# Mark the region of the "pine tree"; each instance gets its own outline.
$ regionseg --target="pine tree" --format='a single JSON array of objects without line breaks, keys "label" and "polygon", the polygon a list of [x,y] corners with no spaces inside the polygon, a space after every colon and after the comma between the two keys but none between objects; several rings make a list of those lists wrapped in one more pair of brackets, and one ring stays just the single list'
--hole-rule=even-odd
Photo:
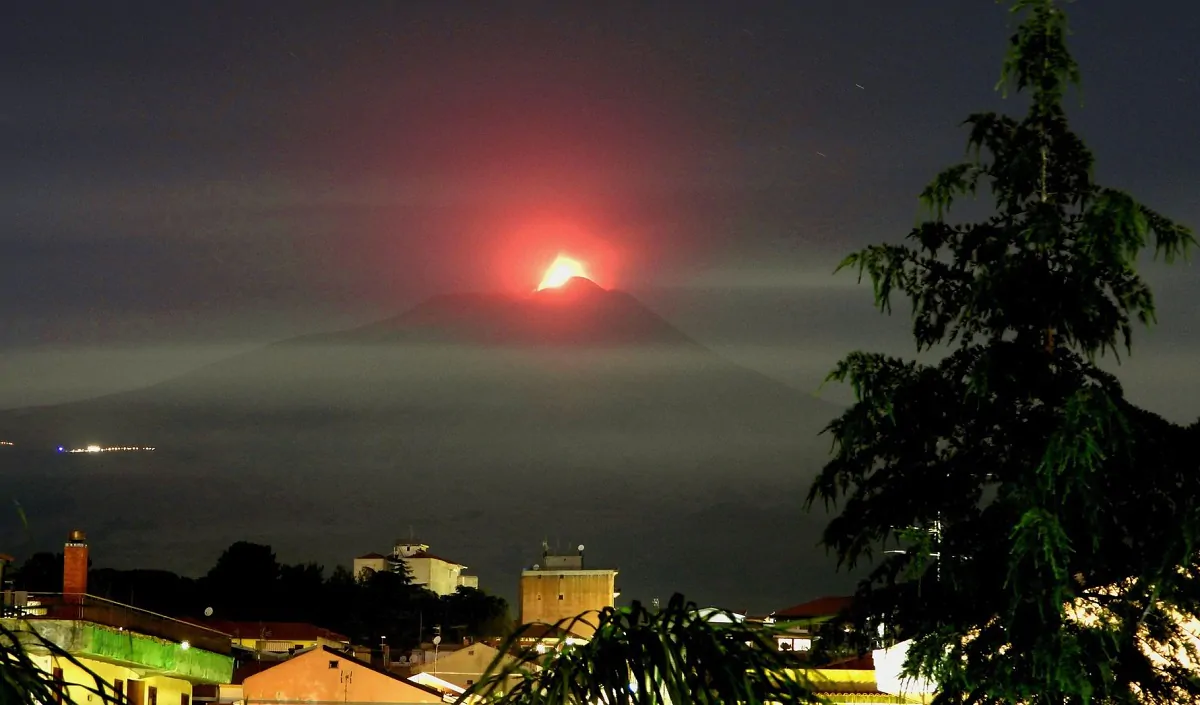
[{"label": "pine tree", "polygon": [[[1128,403],[1117,380],[1094,366],[1098,356],[1131,353],[1134,322],[1154,322],[1153,294],[1134,267],[1146,249],[1170,263],[1196,244],[1191,232],[1118,190],[1096,184],[1091,151],[1069,127],[1063,99],[1081,74],[1067,47],[1066,16],[1053,0],[1015,0],[1011,11],[1020,20],[1002,68],[1001,86],[1029,99],[1023,119],[988,112],[969,117],[969,160],[941,172],[921,194],[930,216],[909,234],[906,245],[875,245],[848,257],[842,265],[872,279],[877,307],[888,313],[896,293],[911,300],[917,350],[946,350],[946,357],[931,366],[862,351],[850,354],[830,376],[853,387],[857,402],[830,426],[835,454],[810,491],[809,501],[841,506],[823,538],[844,565],[872,562],[852,615],[864,644],[884,638],[912,639],[908,667],[938,683],[941,702],[994,703],[1179,702],[1200,699],[1197,643],[1185,626],[1200,613],[1196,539],[1200,538],[1200,472],[1194,451],[1196,436]],[[995,214],[980,222],[954,223],[949,214],[958,199],[974,195],[992,199]]]}]

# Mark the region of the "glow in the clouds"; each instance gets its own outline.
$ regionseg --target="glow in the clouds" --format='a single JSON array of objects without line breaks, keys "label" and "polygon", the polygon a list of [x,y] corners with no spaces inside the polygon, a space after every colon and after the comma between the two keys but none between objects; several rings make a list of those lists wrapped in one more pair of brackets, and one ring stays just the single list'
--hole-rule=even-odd
[{"label": "glow in the clouds", "polygon": [[583,264],[576,260],[559,255],[546,271],[542,280],[537,288],[539,291],[548,288],[561,287],[574,277],[589,277]]},{"label": "glow in the clouds", "polygon": [[113,452],[150,451],[156,450],[154,447],[132,447],[128,446],[112,447],[102,447],[98,445],[89,445],[83,448],[72,449],[66,452],[73,453],[90,453]]}]

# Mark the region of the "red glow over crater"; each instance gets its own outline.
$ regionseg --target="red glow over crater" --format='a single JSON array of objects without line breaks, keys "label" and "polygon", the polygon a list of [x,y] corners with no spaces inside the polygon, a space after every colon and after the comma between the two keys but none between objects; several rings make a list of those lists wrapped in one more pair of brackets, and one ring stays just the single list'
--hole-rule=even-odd
[{"label": "red glow over crater", "polygon": [[559,255],[545,272],[541,281],[537,288],[538,291],[550,288],[560,288],[573,278],[579,277],[584,278],[590,278],[585,266],[579,261],[563,255]]},{"label": "red glow over crater", "polygon": [[494,227],[502,234],[494,240],[488,251],[476,253],[490,263],[488,285],[513,295],[522,296],[537,292],[550,293],[572,288],[570,279],[584,279],[605,290],[619,286],[621,265],[628,257],[624,247],[611,238],[599,237],[593,233],[607,228],[599,225],[581,225],[587,218],[579,216],[571,219],[555,217],[536,218],[508,226],[500,223]]}]

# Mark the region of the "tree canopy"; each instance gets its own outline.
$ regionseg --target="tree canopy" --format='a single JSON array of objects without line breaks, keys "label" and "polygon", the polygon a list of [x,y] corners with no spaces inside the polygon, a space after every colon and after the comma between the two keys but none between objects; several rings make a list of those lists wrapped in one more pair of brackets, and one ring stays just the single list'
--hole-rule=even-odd
[{"label": "tree canopy", "polygon": [[[888,313],[897,294],[911,302],[915,348],[946,353],[935,365],[857,351],[840,362],[830,379],[850,384],[857,402],[830,426],[835,453],[811,489],[809,500],[841,507],[822,538],[845,565],[871,561],[873,568],[860,587],[854,617],[863,646],[888,638],[912,638],[908,667],[939,682],[941,702],[1000,703],[1167,702],[1200,697],[1200,682],[1189,666],[1197,644],[1183,626],[1200,612],[1196,551],[1200,530],[1200,471],[1194,451],[1198,428],[1183,429],[1127,402],[1117,378],[1096,368],[1097,357],[1131,353],[1135,323],[1154,323],[1154,297],[1135,267],[1143,251],[1173,263],[1196,243],[1191,232],[1123,192],[1095,182],[1092,152],[1070,128],[1063,102],[1081,72],[1068,50],[1066,14],[1053,0],[1015,0],[1011,10],[1019,21],[1003,65],[1000,87],[1028,99],[1022,119],[988,112],[967,118],[969,159],[938,174],[920,196],[930,215],[909,233],[906,244],[878,244],[849,256],[841,265],[871,279],[878,308]],[[954,204],[969,195],[990,198],[994,214],[979,222],[951,221]]]},{"label": "tree canopy", "polygon": [[[360,645],[380,645],[383,636],[395,649],[413,646],[439,631],[445,639],[458,641],[465,637],[492,637],[505,635],[511,628],[508,601],[475,588],[460,588],[453,594],[440,596],[414,584],[408,572],[384,572],[355,577],[341,565],[327,577],[323,566],[314,563],[282,564],[270,546],[240,541],[228,547],[204,576],[195,580],[166,571],[93,569],[89,573],[89,592],[98,596],[172,616],[202,619],[206,608],[213,608],[214,619],[232,621],[295,621],[312,623],[344,634]],[[56,592],[62,589],[62,554],[40,553],[29,556],[13,575],[16,588],[37,592]]]}]

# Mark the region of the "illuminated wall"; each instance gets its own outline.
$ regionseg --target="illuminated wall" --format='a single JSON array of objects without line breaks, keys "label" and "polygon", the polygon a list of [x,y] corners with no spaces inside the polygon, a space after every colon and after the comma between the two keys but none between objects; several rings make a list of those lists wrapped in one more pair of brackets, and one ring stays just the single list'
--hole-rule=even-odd
[{"label": "illuminated wall", "polygon": [[264,638],[252,637],[232,637],[231,642],[235,645],[250,650],[273,653],[286,653],[293,648],[297,651],[304,649],[321,646],[325,646],[336,649],[345,648],[346,644],[338,641],[319,637],[315,639],[297,639],[285,640]]},{"label": "illuminated wall", "polygon": [[[140,690],[140,702],[131,702],[131,705],[146,705],[149,701],[152,687],[157,705],[180,705],[183,701],[182,696],[186,695],[189,703],[193,701],[192,684],[185,680],[163,676],[146,676],[130,668],[92,659],[76,657],[80,665],[76,665],[65,659],[46,656],[40,659],[43,663],[38,664],[52,674],[54,668],[61,668],[64,682],[68,684],[67,691],[71,701],[84,705],[89,702],[101,702],[100,698],[87,689],[97,689],[95,676],[101,678],[107,693],[112,693],[111,689],[120,680],[122,692],[127,697]],[[130,683],[140,683],[140,687],[130,688]],[[96,675],[89,675],[84,667]]]},{"label": "illuminated wall", "polygon": [[389,570],[388,558],[381,557],[358,557],[353,560],[353,574],[356,579],[365,579],[367,571],[382,572]]},{"label": "illuminated wall", "polygon": [[[551,624],[589,612],[595,612],[614,605],[616,570],[562,570],[558,571],[530,570],[522,573],[520,585],[521,623],[546,623]],[[590,637],[595,629],[581,622],[570,629],[581,636]],[[595,622],[593,615],[589,621]]]},{"label": "illuminated wall", "polygon": [[[457,650],[429,663],[423,663],[413,667],[414,673],[427,673],[454,684],[464,689],[468,688],[479,680],[493,661],[500,653],[498,649],[484,644],[476,643]],[[514,659],[506,655],[503,663],[511,663]]]},{"label": "illuminated wall", "polygon": [[[401,556],[408,569],[414,584],[422,586],[440,595],[449,595],[454,593],[459,585],[478,588],[478,578],[474,576],[462,576],[463,566],[434,556],[416,553]],[[353,561],[353,574],[361,580],[369,571],[380,572],[390,570],[390,559],[383,557],[358,557]]]},{"label": "illuminated wall", "polygon": [[307,702],[396,703],[442,703],[441,696],[418,687],[393,675],[382,672],[364,663],[349,659],[345,655],[320,648],[299,655],[270,668],[247,677],[242,685],[242,695],[247,702],[258,704]]},{"label": "illuminated wall", "polygon": [[411,572],[414,583],[423,586],[439,595],[449,595],[455,592],[459,584],[459,579],[463,566],[432,557],[412,556],[403,559]]},{"label": "illuminated wall", "polygon": [[[153,673],[165,678],[179,678],[194,682],[211,683],[227,683],[232,679],[233,657],[214,653],[198,648],[184,648],[180,644],[92,623],[63,620],[40,620],[19,623],[15,620],[2,620],[7,627],[15,631],[35,629],[41,636],[77,658],[113,663],[127,664],[143,672]],[[36,654],[39,650],[36,644],[29,643],[30,651]]]}]

